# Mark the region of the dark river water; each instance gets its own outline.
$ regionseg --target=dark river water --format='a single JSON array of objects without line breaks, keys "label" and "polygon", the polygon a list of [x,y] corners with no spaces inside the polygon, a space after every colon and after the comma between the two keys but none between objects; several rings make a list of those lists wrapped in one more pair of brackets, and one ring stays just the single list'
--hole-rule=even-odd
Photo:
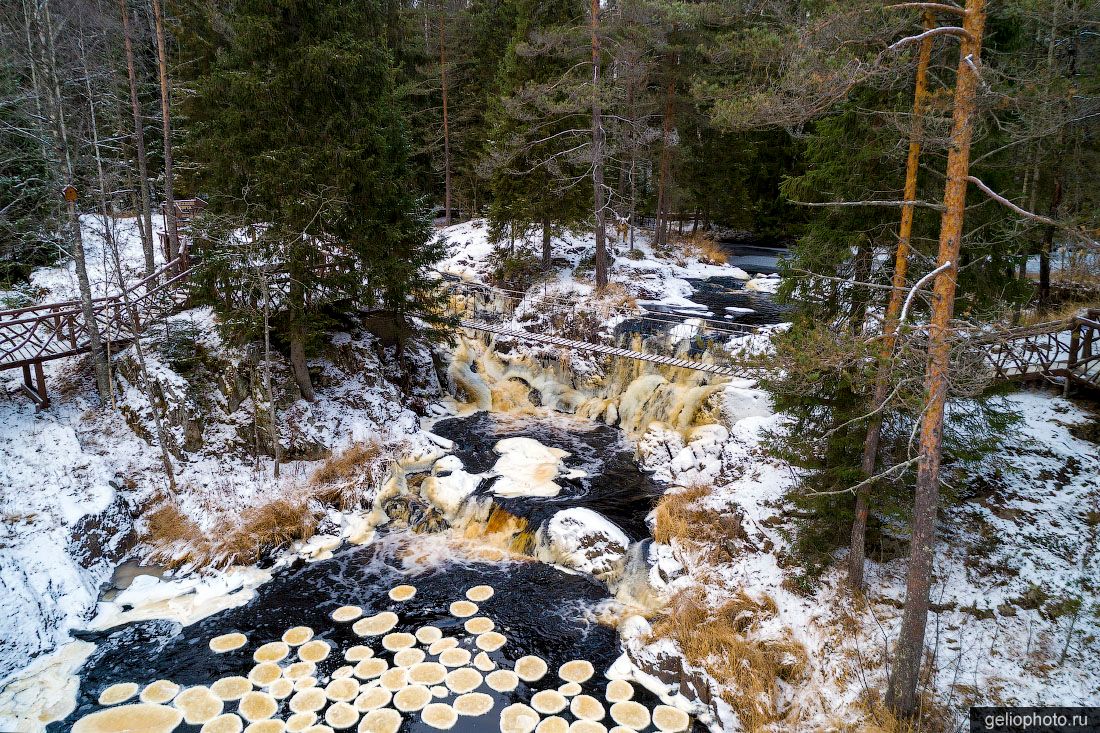
[{"label": "dark river water", "polygon": [[[442,535],[417,535],[404,530],[381,534],[372,544],[342,548],[333,558],[279,570],[246,605],[215,614],[188,626],[165,620],[132,623],[103,632],[80,634],[98,645],[82,668],[77,710],[65,721],[49,726],[51,732],[67,731],[77,719],[97,710],[99,693],[118,682],[145,684],[164,678],[182,686],[209,685],[223,676],[246,675],[255,664],[252,653],[263,643],[277,641],[288,628],[307,625],[334,648],[315,673],[322,688],[335,668],[348,664],[342,652],[353,645],[367,644],[392,665],[393,654],[382,648],[379,637],[358,637],[350,623],[334,623],[330,614],[341,605],[359,605],[367,616],[388,609],[401,618],[394,631],[414,632],[423,625],[435,625],[476,655],[475,636],[464,631],[462,619],[451,615],[448,607],[474,585],[491,585],[496,594],[479,604],[477,615],[491,618],[508,643],[489,655],[500,669],[511,669],[519,657],[536,654],[547,662],[549,670],[543,679],[501,694],[484,684],[476,690],[493,696],[494,708],[482,718],[459,716],[454,732],[479,733],[498,730],[500,710],[515,702],[529,702],[535,691],[556,688],[564,682],[555,674],[560,665],[575,658],[589,660],[597,671],[582,690],[610,707],[605,699],[606,671],[622,652],[616,630],[596,623],[595,610],[610,601],[607,587],[592,578],[534,561],[468,559]],[[471,473],[489,470],[497,458],[491,447],[499,439],[523,435],[572,453],[565,465],[587,471],[588,477],[564,483],[561,495],[548,499],[497,500],[506,508],[536,524],[566,506],[587,506],[609,518],[635,538],[646,537],[644,519],[661,488],[634,464],[630,447],[616,429],[566,419],[502,417],[481,413],[439,422],[432,430],[457,442],[454,451]],[[232,632],[242,632],[249,640],[243,648],[224,654],[211,652],[210,638]],[[405,713],[401,730],[420,733],[434,731],[415,712]],[[417,588],[414,598],[399,603],[388,598],[388,590],[402,583]],[[652,709],[659,701],[636,684],[634,699]],[[289,698],[282,700],[275,718],[287,719]],[[457,695],[450,693],[432,702],[452,702]],[[177,731],[199,731],[199,727],[182,724]],[[237,710],[235,702],[226,702],[225,713]],[[609,716],[602,721],[609,729],[615,725]],[[568,708],[558,715],[571,720]]]}]

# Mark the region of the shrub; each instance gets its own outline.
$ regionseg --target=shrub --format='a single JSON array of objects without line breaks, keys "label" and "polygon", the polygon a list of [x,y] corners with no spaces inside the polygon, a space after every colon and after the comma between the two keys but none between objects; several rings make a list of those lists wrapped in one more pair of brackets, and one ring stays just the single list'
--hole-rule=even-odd
[{"label": "shrub", "polygon": [[490,256],[489,261],[491,266],[490,277],[491,284],[497,287],[509,290],[524,292],[538,281],[543,273],[541,267],[541,259],[534,250],[526,247],[518,247],[512,250],[503,246],[497,246]]},{"label": "shrub", "polygon": [[680,238],[676,241],[685,256],[695,258],[704,263],[716,265],[725,265],[728,261],[728,255],[717,240],[708,234],[701,232]]},{"label": "shrub", "polygon": [[238,516],[219,518],[210,532],[205,532],[174,503],[164,503],[145,516],[146,531],[145,538],[152,549],[151,558],[170,567],[194,566],[226,567],[235,564],[254,564],[266,554],[295,540],[307,539],[316,532],[318,518],[305,501],[279,498],[256,507],[247,508]]},{"label": "shrub", "polygon": [[749,633],[758,629],[761,622],[777,613],[774,600],[767,596],[756,600],[742,591],[716,609],[710,610],[702,590],[695,588],[681,592],[673,598],[667,614],[654,624],[651,639],[670,639],[678,645],[691,664],[703,668],[721,687],[719,694],[737,713],[746,731],[762,731],[784,721],[788,713],[782,702],[782,685],[798,683],[806,677],[808,664],[806,652],[802,645],[790,638],[768,639],[750,638]]}]

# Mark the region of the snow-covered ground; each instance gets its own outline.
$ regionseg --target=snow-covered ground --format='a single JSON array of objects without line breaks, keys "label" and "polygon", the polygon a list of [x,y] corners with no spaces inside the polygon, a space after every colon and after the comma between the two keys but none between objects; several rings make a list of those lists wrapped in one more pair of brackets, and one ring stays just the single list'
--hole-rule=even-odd
[{"label": "snow-covered ground", "polygon": [[[956,718],[974,703],[1100,704],[1100,611],[1096,604],[1096,545],[1100,513],[1100,450],[1073,430],[1094,417],[1072,403],[1040,392],[1018,392],[1006,398],[1022,418],[1000,454],[972,467],[966,485],[954,487],[966,500],[943,513],[929,636],[935,670],[933,699]],[[830,571],[813,591],[796,590],[788,556],[793,526],[786,497],[798,480],[791,467],[765,454],[762,435],[785,427],[752,379],[732,379],[716,386],[632,372],[607,384],[625,390],[614,404],[589,388],[587,415],[618,423],[633,433],[643,465],[671,484],[708,487],[695,505],[739,527],[729,546],[704,548],[652,543],[651,583],[665,598],[698,590],[708,608],[719,608],[739,594],[774,601],[774,609],[744,631],[751,641],[789,640],[801,645],[808,663],[802,678],[778,685],[778,706],[787,717],[777,731],[857,729],[868,721],[867,695],[885,686],[886,645],[895,639],[904,589],[904,559],[869,566],[867,604],[849,602],[839,570]],[[132,517],[164,495],[158,450],[150,443],[149,406],[142,392],[121,373],[120,412],[95,406],[90,370],[82,358],[47,366],[54,405],[41,414],[19,396],[0,394],[0,507],[4,536],[0,552],[0,613],[5,617],[0,655],[0,719],[10,701],[70,695],[71,674],[88,645],[69,644],[62,655],[45,656],[88,622],[118,556],[133,540]],[[408,453],[439,459],[420,491],[453,518],[481,476],[467,473],[442,444],[424,431],[394,385],[396,372],[368,335],[336,333],[325,357],[310,361],[319,374],[317,403],[292,400],[280,414],[288,451],[337,450],[368,439],[403,445]],[[249,451],[254,404],[212,389],[203,400],[151,341],[150,367],[175,407],[170,425],[180,492],[176,503],[201,526],[212,526],[211,496],[228,511],[292,492],[308,481],[317,461],[291,460],[275,482],[268,457],[256,464]],[[732,275],[760,291],[773,291],[779,280],[684,258],[659,258],[641,242],[642,258],[616,257],[611,278],[635,301],[703,312],[687,279]],[[549,560],[610,577],[627,561],[625,538],[585,510],[567,510],[545,528]],[[263,582],[265,572],[240,568],[228,574],[140,582],[130,595],[135,602],[186,596],[189,602],[171,602],[180,618],[192,619],[226,601],[227,593]],[[620,627],[631,658],[641,666],[615,672],[644,682],[668,701],[691,705],[680,688],[646,668],[679,653],[673,641],[648,637],[649,621],[632,615]],[[524,490],[552,491],[562,458],[528,442],[506,446],[496,471]],[[484,221],[455,225],[445,232],[451,247],[439,269],[471,280],[485,278],[491,250]],[[247,368],[248,354],[220,343],[211,312],[200,308],[174,317],[172,327],[193,336],[227,373]],[[567,234],[554,239],[555,258],[568,263],[548,288],[579,300],[592,297],[592,285],[573,271],[592,249],[591,236]],[[599,364],[574,361],[568,370],[560,364],[516,391],[519,404],[533,384],[543,390],[543,406],[582,402],[550,399],[552,389],[582,391],[599,373]],[[71,265],[36,272],[33,279],[43,300],[75,295]],[[336,517],[338,528],[293,548],[322,558],[338,541],[363,529],[358,519]],[[35,656],[34,666],[54,669],[36,689],[8,681]],[[710,708],[716,728],[737,730],[736,714],[718,695]],[[137,617],[125,615],[124,596],[102,607],[97,626]],[[103,281],[94,220],[85,233],[94,280]],[[126,258],[136,272],[141,254],[132,225],[122,221]],[[545,356],[540,349],[512,342],[507,345],[522,356]],[[687,669],[715,693],[723,691],[703,670]],[[767,348],[767,334],[754,338],[754,348]],[[517,308],[517,318],[537,295]]]},{"label": "snow-covered ground", "polygon": [[[968,706],[977,704],[1100,705],[1100,609],[1095,578],[1100,577],[1096,546],[1100,523],[1100,451],[1096,443],[1073,435],[1072,429],[1098,418],[1070,402],[1042,391],[1021,391],[1007,397],[1007,406],[1020,417],[1001,452],[967,468],[965,483],[953,487],[963,500],[942,514],[927,645],[935,672],[930,697],[952,729],[963,723]],[[734,379],[718,391],[718,422],[686,429],[668,424],[642,424],[637,443],[642,464],[672,484],[712,487],[696,505],[716,516],[736,517],[742,534],[731,555],[684,547],[668,548],[686,573],[664,586],[666,596],[698,587],[712,608],[718,608],[742,591],[752,597],[773,599],[777,611],[748,633],[759,641],[793,639],[804,648],[809,664],[801,684],[780,686],[782,730],[820,730],[868,723],[872,701],[885,689],[887,650],[896,638],[905,589],[906,558],[868,564],[868,603],[852,603],[844,583],[842,554],[814,591],[797,590],[789,556],[794,526],[786,496],[798,483],[792,467],[769,456],[762,446],[763,434],[784,430],[784,416],[774,414],[767,395],[749,379]],[[615,259],[612,279],[639,299],[690,309],[691,285],[684,279],[730,274],[728,267],[659,261],[643,245],[644,260]],[[484,277],[490,250],[483,225],[475,221],[448,230],[451,249],[443,269],[458,275]],[[638,620],[622,626],[634,658],[660,668],[669,640],[644,641],[649,625]],[[563,259],[592,250],[591,237],[555,238],[555,256]],[[554,287],[586,298],[591,291],[560,270]],[[780,278],[756,276],[746,286],[774,293]],[[728,730],[738,729],[734,711],[714,703]],[[648,684],[673,698],[680,691],[653,677]],[[667,556],[658,544],[652,557]],[[640,380],[624,386],[628,393]]]},{"label": "snow-covered ground", "polygon": [[[751,279],[750,274],[737,267],[709,264],[689,255],[678,253],[675,258],[657,257],[645,237],[640,234],[635,239],[635,248],[641,255],[636,259],[628,256],[628,245],[611,241],[609,247],[614,257],[611,280],[625,287],[639,302],[706,311],[702,306],[690,300],[693,290],[687,278],[702,279],[718,276],[732,277],[747,281]],[[442,230],[448,243],[447,254],[436,267],[441,271],[464,279],[484,282],[491,270],[491,256],[494,246],[489,237],[489,228],[486,220],[476,219]],[[552,274],[561,289],[583,295],[591,294],[591,284],[575,279],[576,270],[584,259],[591,256],[594,246],[594,235],[590,232],[562,232],[552,238],[553,256],[560,265]],[[526,246],[533,248],[542,246],[533,236]]]},{"label": "snow-covered ground", "polygon": [[[126,353],[116,359],[117,409],[99,406],[88,362],[83,356],[46,363],[46,377],[54,404],[42,413],[17,392],[18,371],[0,372],[0,557],[0,617],[4,617],[0,661],[0,685],[37,655],[57,647],[90,617],[103,583],[109,580],[120,556],[134,544],[133,517],[164,498],[168,489],[155,442],[149,402],[125,365]],[[202,307],[173,316],[166,330],[183,336],[210,364],[193,384],[173,367],[160,329],[145,339],[147,367],[168,402],[167,424],[178,488],[174,503],[201,528],[208,529],[219,516],[295,492],[308,481],[318,463],[308,460],[288,460],[278,481],[272,478],[271,458],[252,456],[254,412],[249,372],[255,365],[254,354],[222,344],[212,312]],[[293,400],[279,414],[284,449],[292,454],[338,452],[352,443],[402,444],[415,453],[420,442],[418,420],[392,381],[397,366],[381,361],[379,349],[368,334],[336,333],[325,357],[311,362],[319,376],[316,403]],[[77,291],[71,263],[34,272],[32,280],[42,302],[74,297]],[[83,218],[90,274],[98,292],[105,292],[105,273],[99,218]],[[120,220],[117,229],[130,276],[140,278],[141,248],[133,220]]]}]

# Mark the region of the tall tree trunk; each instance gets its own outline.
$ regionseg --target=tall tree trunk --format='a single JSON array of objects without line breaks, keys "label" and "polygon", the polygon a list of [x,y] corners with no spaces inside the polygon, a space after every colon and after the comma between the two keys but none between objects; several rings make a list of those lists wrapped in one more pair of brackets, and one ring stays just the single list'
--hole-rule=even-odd
[{"label": "tall tree trunk", "polygon": [[25,33],[28,57],[28,64],[30,72],[36,113],[35,124],[39,131],[39,146],[43,160],[49,160],[48,147],[48,136],[43,134],[42,123],[46,116],[43,110],[43,99],[45,95],[39,78],[38,65],[35,59],[37,54],[33,40],[31,14],[27,5],[29,0],[22,0],[24,15]]},{"label": "tall tree trunk", "polygon": [[176,491],[176,486],[174,469],[167,446],[167,436],[152,387],[152,382],[146,364],[138,330],[143,319],[131,300],[119,255],[117,243],[108,212],[106,193],[107,189],[98,134],[97,114],[90,79],[90,74],[84,49],[83,37],[81,36],[79,46],[85,73],[85,82],[88,99],[99,190],[100,213],[104,231],[104,240],[108,246],[124,305],[134,329],[133,346],[139,369],[141,388],[149,403],[153,418],[162,463],[171,493]]},{"label": "tall tree trunk", "polygon": [[264,336],[264,367],[263,378],[268,401],[268,413],[274,462],[273,477],[277,479],[280,477],[281,451],[281,445],[277,419],[276,407],[272,384],[271,369],[270,314],[270,286],[266,274],[262,276],[262,286],[264,290],[264,305],[263,314]]},{"label": "tall tree trunk", "polygon": [[[99,185],[98,196],[104,240],[112,251],[117,250],[112,224],[110,219],[107,198],[107,187],[98,134],[98,126],[97,113],[84,41],[83,28],[81,28],[78,45],[85,78],[85,90],[88,103],[94,154]],[[107,369],[107,379],[112,409],[116,407],[114,390],[110,369],[110,352],[105,354],[104,363]],[[126,285],[120,272],[118,281],[120,289],[125,289]],[[104,261],[105,282],[110,279],[106,277],[106,261]],[[111,338],[108,333],[108,343]]]},{"label": "tall tree trunk", "polygon": [[604,133],[600,100],[601,84],[599,27],[599,0],[591,0],[591,40],[593,76],[592,99],[592,174],[594,194],[596,248],[595,253],[595,284],[598,289],[605,287],[609,280],[608,272],[609,266],[606,245],[604,171]]},{"label": "tall tree trunk", "polygon": [[637,202],[637,181],[638,139],[637,128],[639,117],[636,101],[637,97],[635,90],[635,80],[632,73],[627,88],[627,106],[630,116],[629,169],[629,198],[628,225],[629,249],[634,252],[635,246],[635,225]]},{"label": "tall tree trunk", "polygon": [[[890,389],[890,365],[896,344],[899,313],[903,303],[914,214],[913,205],[905,205],[902,209],[892,283],[893,287],[888,302],[882,328],[883,338],[881,345],[871,406],[872,416],[868,425],[862,457],[862,469],[865,480],[874,475],[882,426],[882,409]],[[903,199],[910,202],[916,199],[923,124],[924,105],[927,92],[927,73],[933,40],[930,36],[921,42],[918,59]],[[863,585],[866,528],[869,512],[869,499],[872,487],[868,482],[857,490],[855,510],[850,542],[848,576],[850,587],[858,591]],[[924,15],[924,26],[930,29],[935,25],[935,19],[930,12]]]},{"label": "tall tree trunk", "polygon": [[154,240],[152,222],[152,209],[142,117],[139,99],[134,55],[129,22],[129,14],[126,0],[118,0],[122,24],[131,104],[134,126],[134,142],[138,171],[140,196],[139,227],[145,260],[145,273],[147,277],[155,271]]},{"label": "tall tree trunk", "polygon": [[[1051,265],[1050,261],[1053,245],[1054,227],[1048,225],[1044,231],[1039,254],[1040,260],[1039,269],[1038,306],[1039,313],[1045,313],[1050,307],[1050,283]],[[1063,133],[1061,127],[1053,151],[1056,158],[1054,178],[1049,211],[1051,218],[1056,216],[1062,197],[1062,186],[1061,173]],[[1047,71],[1052,81],[1054,74],[1056,40],[1059,24],[1060,3],[1056,0],[1052,3],[1050,36],[1048,40],[1047,55]]]},{"label": "tall tree trunk", "polygon": [[[1038,300],[1038,309],[1040,313],[1045,313],[1049,309],[1051,298],[1051,258],[1055,227],[1047,225],[1044,230],[1040,253],[1040,262]],[[1059,162],[1056,166],[1048,215],[1052,219],[1057,217],[1063,194],[1063,187],[1060,166],[1061,151],[1055,153],[1059,156]]]},{"label": "tall tree trunk", "polygon": [[111,398],[112,392],[109,369],[95,312],[86,261],[79,218],[76,207],[75,193],[72,199],[68,201],[68,210],[74,246],[73,251],[82,310],[89,339],[89,347],[93,360],[97,389],[100,398],[105,401]]},{"label": "tall tree trunk", "polygon": [[445,197],[445,226],[451,226],[451,170],[448,110],[448,83],[446,69],[446,28],[445,24],[446,10],[446,3],[441,1],[439,20],[439,45],[443,125],[444,147]]},{"label": "tall tree trunk", "polygon": [[668,181],[670,174],[670,162],[671,132],[673,124],[674,108],[673,102],[674,88],[674,82],[670,71],[670,76],[667,86],[662,131],[662,146],[659,159],[657,210],[657,218],[655,228],[655,243],[659,245],[667,243],[666,230],[669,206],[668,195]]},{"label": "tall tree trunk", "polygon": [[305,295],[301,281],[292,270],[289,300],[290,314],[289,332],[288,336],[290,351],[290,363],[293,376],[299,388],[303,398],[311,402],[316,399],[307,366],[305,351],[306,331],[304,320],[305,316],[304,299]]},{"label": "tall tree trunk", "polygon": [[544,215],[542,223],[542,256],[541,260],[543,272],[549,272],[551,265],[552,254],[551,243],[551,224],[548,216]]},{"label": "tall tree trunk", "polygon": [[935,278],[928,334],[928,356],[925,379],[926,403],[920,429],[920,447],[911,534],[905,606],[886,698],[887,704],[901,715],[911,716],[916,710],[918,685],[922,663],[936,536],[944,414],[949,385],[950,323],[953,313],[969,171],[969,155],[974,123],[982,38],[985,20],[984,0],[967,0],[963,26],[970,36],[962,41],[957,72],[950,147],[948,157],[937,266],[944,268]]},{"label": "tall tree trunk", "polygon": [[[87,266],[79,218],[76,207],[76,190],[74,186],[71,196],[66,196],[69,219],[70,235],[82,310],[88,335],[90,352],[93,360],[97,389],[101,400],[109,400],[111,393],[110,374],[94,309],[93,296]],[[61,149],[59,157],[64,159],[66,176],[71,187],[74,183],[74,168],[70,151],[63,99],[57,65],[49,0],[43,6],[44,27],[40,23],[39,30],[43,53],[48,53],[48,69],[52,85],[52,118],[57,128],[55,139]]]},{"label": "tall tree trunk", "polygon": [[165,183],[164,187],[165,201],[165,214],[166,234],[168,238],[168,259],[173,260],[180,254],[178,228],[175,209],[174,180],[171,133],[170,90],[168,78],[167,53],[163,18],[160,0],[151,0],[154,14],[158,54],[158,66],[161,96]]}]

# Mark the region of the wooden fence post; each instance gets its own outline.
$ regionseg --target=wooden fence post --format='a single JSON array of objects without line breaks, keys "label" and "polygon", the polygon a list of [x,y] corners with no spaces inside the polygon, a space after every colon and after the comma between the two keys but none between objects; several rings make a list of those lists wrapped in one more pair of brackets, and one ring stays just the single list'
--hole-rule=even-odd
[{"label": "wooden fence post", "polygon": [[1071,330],[1069,352],[1067,359],[1066,372],[1063,390],[1063,397],[1069,397],[1073,374],[1074,369],[1078,360],[1080,345],[1080,332],[1084,325],[1075,317]]}]

